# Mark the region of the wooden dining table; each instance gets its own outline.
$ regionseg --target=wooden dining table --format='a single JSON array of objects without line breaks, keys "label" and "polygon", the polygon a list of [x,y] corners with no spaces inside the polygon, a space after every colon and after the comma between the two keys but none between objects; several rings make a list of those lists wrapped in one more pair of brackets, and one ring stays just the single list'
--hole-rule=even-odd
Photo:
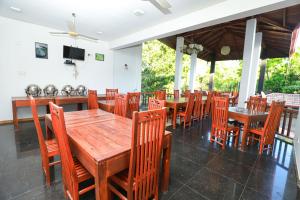
[{"label": "wooden dining table", "polygon": [[115,104],[115,100],[102,100],[98,101],[99,108],[105,111],[112,113],[114,113]]},{"label": "wooden dining table", "polygon": [[245,150],[244,149],[246,145],[247,135],[249,131],[251,123],[264,122],[266,119],[269,113],[265,112],[252,111],[245,108],[235,107],[229,107],[229,111],[228,116],[229,118],[237,121],[243,123],[243,132],[241,146],[241,150]]},{"label": "wooden dining table", "polygon": [[[93,176],[95,180],[96,199],[107,200],[108,198],[108,181],[109,177],[128,168],[129,166],[131,145],[132,131],[132,120],[130,119],[121,117],[99,109],[89,110],[71,112],[67,112],[64,114],[65,118],[66,128],[72,153],[75,155],[82,164]],[[172,136],[170,132],[166,131],[165,134],[163,147],[162,166],[162,172],[161,191],[168,191],[170,171],[171,144]],[[47,114],[45,117],[45,124],[48,129],[52,130],[52,124],[51,115]]]},{"label": "wooden dining table", "polygon": [[[166,107],[172,108],[173,112],[172,121],[173,129],[176,129],[176,126],[177,114],[180,108],[186,107],[186,106],[188,99],[183,97],[181,98],[170,98],[166,100]],[[207,98],[207,96],[202,96],[202,106],[205,105]]]}]

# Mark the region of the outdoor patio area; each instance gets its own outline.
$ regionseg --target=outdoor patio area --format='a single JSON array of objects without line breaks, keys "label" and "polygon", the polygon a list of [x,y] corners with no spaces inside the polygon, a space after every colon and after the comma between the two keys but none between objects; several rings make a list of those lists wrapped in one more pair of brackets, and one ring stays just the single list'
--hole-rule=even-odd
[{"label": "outdoor patio area", "polygon": [[[245,153],[233,148],[229,145],[223,152],[218,145],[209,143],[210,120],[203,120],[202,122],[196,123],[190,128],[185,130],[179,126],[175,131],[170,127],[166,128],[173,133],[170,186],[168,192],[160,194],[161,199],[184,200],[217,199],[245,199],[243,200],[284,199],[288,200],[300,198],[300,192],[297,186],[293,147],[290,143],[279,139],[275,139],[275,147],[272,155],[266,155],[258,156],[258,150],[257,146],[250,146]],[[33,123],[22,123],[20,132],[15,133],[12,125],[0,126],[0,159],[1,163],[0,174],[0,199],[26,200],[24,199],[55,200],[64,199],[64,193],[62,188],[61,171],[61,167],[55,167],[51,174],[53,181],[52,187],[47,187],[43,176],[41,176],[42,172],[39,146]],[[93,191],[82,196],[81,199],[96,199]]]}]

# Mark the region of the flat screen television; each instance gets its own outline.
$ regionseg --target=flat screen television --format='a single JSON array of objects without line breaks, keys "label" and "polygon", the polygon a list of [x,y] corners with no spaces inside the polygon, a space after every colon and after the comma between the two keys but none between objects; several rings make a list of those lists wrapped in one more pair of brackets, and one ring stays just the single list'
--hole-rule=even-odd
[{"label": "flat screen television", "polygon": [[78,48],[69,46],[63,46],[63,58],[79,60],[84,60],[85,56],[85,49]]}]

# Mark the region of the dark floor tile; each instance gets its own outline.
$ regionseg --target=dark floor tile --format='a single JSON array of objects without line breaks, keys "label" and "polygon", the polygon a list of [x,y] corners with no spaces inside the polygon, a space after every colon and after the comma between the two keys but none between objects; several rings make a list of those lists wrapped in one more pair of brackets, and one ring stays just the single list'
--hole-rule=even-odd
[{"label": "dark floor tile", "polygon": [[242,200],[271,200],[271,198],[263,194],[257,192],[251,189],[246,187],[244,191],[243,192],[241,199]]},{"label": "dark floor tile", "polygon": [[204,165],[195,164],[192,160],[191,162],[190,160],[178,155],[178,154],[173,153],[171,157],[170,175],[172,179],[177,179],[175,180],[182,182],[180,183],[185,183],[197,173]]},{"label": "dark floor tile", "polygon": [[171,197],[170,200],[205,200],[207,199],[203,197],[189,188],[188,186],[184,186]]},{"label": "dark floor tile", "polygon": [[251,168],[247,166],[240,164],[230,160],[224,159],[223,157],[219,156],[218,156],[206,166],[213,171],[223,175],[236,181],[241,184],[245,184],[250,174],[251,170]]},{"label": "dark floor tile", "polygon": [[222,157],[226,159],[231,160],[239,164],[245,165],[251,167],[253,167],[257,159],[258,155],[256,154],[249,153],[247,152],[243,152],[235,148],[227,148],[225,152],[224,150],[220,155]]},{"label": "dark floor tile", "polygon": [[167,200],[176,192],[182,187],[183,187],[183,183],[182,183],[178,181],[174,178],[171,178],[170,181],[169,190],[166,192],[160,192],[159,197],[159,199],[163,200]]},{"label": "dark floor tile", "polygon": [[275,174],[269,173],[266,172],[258,169],[255,169],[251,174],[249,178],[249,180],[246,186],[252,189],[273,199],[297,199],[297,185],[295,181],[288,178],[288,170],[278,167]]},{"label": "dark floor tile", "polygon": [[209,199],[214,199],[218,200],[222,199],[227,200],[235,199],[239,199],[242,192],[243,186],[237,182],[212,171],[206,168],[202,170],[193,177],[187,184],[191,188],[199,193],[203,196]]}]

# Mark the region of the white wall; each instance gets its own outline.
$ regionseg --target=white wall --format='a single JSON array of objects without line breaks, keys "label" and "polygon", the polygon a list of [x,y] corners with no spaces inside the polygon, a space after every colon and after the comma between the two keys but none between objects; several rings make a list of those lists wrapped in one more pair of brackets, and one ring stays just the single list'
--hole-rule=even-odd
[{"label": "white wall", "polygon": [[[117,50],[114,51],[114,86],[115,88],[119,88],[120,92],[137,91],[141,91],[141,76],[142,54],[142,45],[138,45],[133,47]],[[127,64],[129,69],[125,69],[125,64]]]},{"label": "white wall", "polygon": [[[53,36],[48,33],[54,29],[52,29],[6,18],[0,17],[0,95],[0,121],[12,119],[11,100],[11,96],[25,96],[25,90],[26,86],[33,83],[39,85],[42,89],[48,84],[53,84],[60,90],[65,84],[69,84],[76,88],[80,83],[91,89],[97,89],[100,93],[104,93],[106,87],[113,87],[113,51],[109,50],[108,43],[104,42],[95,42],[78,39],[76,43],[78,47],[86,49],[85,61],[75,61],[78,67],[79,75],[76,80],[73,74],[73,67],[63,64],[63,45],[71,45],[75,46],[75,40],[66,36],[61,37]],[[35,58],[35,42],[40,42],[48,44],[48,59],[43,59]],[[95,61],[95,52],[105,54],[105,62]],[[29,109],[22,108],[19,113],[19,117],[30,117]],[[86,56],[89,52],[92,56]]]}]

